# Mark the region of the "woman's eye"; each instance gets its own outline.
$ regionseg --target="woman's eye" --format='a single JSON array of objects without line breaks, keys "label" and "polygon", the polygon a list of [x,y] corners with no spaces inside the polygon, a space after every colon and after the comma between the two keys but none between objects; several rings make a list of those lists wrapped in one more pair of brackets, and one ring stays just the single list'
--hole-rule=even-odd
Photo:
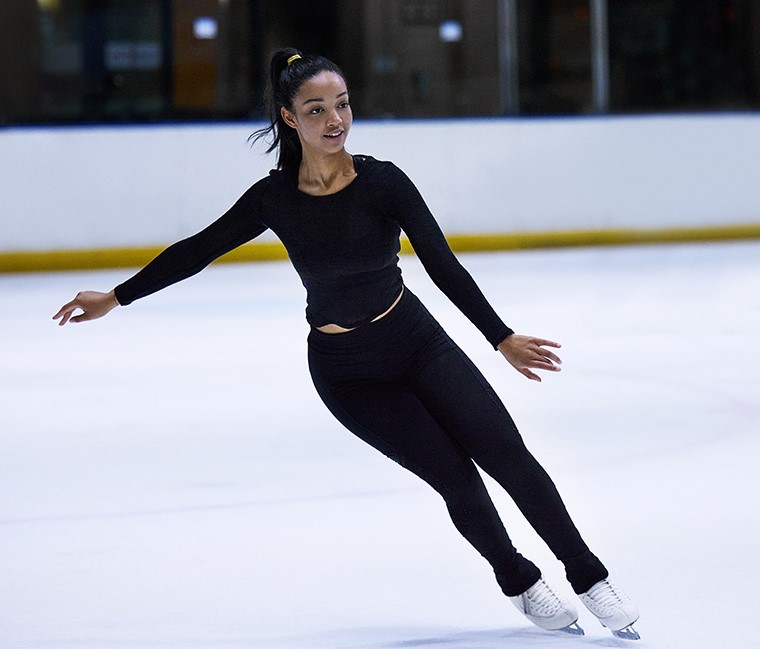
[{"label": "woman's eye", "polygon": [[318,107],[314,108],[310,111],[310,114],[314,114],[315,115],[322,111],[322,108]]}]

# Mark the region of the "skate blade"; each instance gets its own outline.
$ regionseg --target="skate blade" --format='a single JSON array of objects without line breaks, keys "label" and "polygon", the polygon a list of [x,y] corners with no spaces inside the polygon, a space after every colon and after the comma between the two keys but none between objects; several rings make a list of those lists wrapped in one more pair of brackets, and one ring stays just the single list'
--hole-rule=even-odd
[{"label": "skate blade", "polygon": [[558,631],[572,635],[583,636],[585,635],[583,628],[579,626],[577,622],[576,622],[568,626],[558,629]]},{"label": "skate blade", "polygon": [[613,635],[618,638],[626,640],[640,640],[640,635],[631,625],[620,630],[612,631]]}]

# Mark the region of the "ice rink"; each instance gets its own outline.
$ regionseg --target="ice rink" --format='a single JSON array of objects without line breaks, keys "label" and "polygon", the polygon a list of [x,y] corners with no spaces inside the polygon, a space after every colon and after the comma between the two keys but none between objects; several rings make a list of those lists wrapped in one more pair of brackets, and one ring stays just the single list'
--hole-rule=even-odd
[{"label": "ice rink", "polygon": [[[7,311],[2,323],[0,470],[0,648],[10,649],[539,649],[625,646],[666,649],[756,649],[760,644],[754,616],[760,608],[760,440],[760,242],[471,254],[460,257],[507,323],[518,331],[562,342],[563,371],[537,384],[518,375],[434,287],[413,257],[402,258],[406,282],[478,364],[511,410],[529,446],[553,476],[588,543],[611,569],[612,579],[640,603],[640,643],[616,640],[583,609],[584,639],[547,633],[527,623],[501,594],[486,563],[456,532],[439,497],[420,481],[360,442],[333,420],[310,386],[305,354],[304,290],[290,264],[216,265],[198,276],[92,323],[57,327],[50,317],[80,289],[109,290],[132,271],[0,276],[0,295]],[[572,594],[560,567],[500,489],[487,482],[514,542],[565,593]]]}]

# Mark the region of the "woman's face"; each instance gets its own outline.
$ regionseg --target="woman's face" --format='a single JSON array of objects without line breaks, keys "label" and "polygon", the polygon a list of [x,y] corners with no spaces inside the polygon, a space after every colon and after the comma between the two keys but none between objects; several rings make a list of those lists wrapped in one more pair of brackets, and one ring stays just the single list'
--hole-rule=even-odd
[{"label": "woman's face", "polygon": [[342,151],[352,123],[352,114],[345,81],[339,74],[329,71],[324,71],[305,81],[301,86],[293,102],[291,110],[282,107],[281,112],[286,123],[297,130],[304,153],[321,154],[333,154]]}]

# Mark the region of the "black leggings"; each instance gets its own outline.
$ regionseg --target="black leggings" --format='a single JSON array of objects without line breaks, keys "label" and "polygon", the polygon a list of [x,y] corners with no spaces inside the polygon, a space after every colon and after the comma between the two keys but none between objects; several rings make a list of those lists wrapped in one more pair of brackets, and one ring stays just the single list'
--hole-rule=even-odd
[{"label": "black leggings", "polygon": [[538,567],[518,553],[509,538],[476,467],[476,463],[508,492],[523,514],[563,565],[575,593],[584,592],[608,574],[603,565],[588,549],[569,516],[554,483],[525,446],[513,420],[485,378],[411,292],[406,288],[399,304],[386,317],[343,334],[325,334],[313,328],[309,336],[309,366],[317,392],[334,416],[354,434],[428,483],[443,497],[456,528],[488,560],[505,595],[512,596],[522,593],[541,577]]}]

